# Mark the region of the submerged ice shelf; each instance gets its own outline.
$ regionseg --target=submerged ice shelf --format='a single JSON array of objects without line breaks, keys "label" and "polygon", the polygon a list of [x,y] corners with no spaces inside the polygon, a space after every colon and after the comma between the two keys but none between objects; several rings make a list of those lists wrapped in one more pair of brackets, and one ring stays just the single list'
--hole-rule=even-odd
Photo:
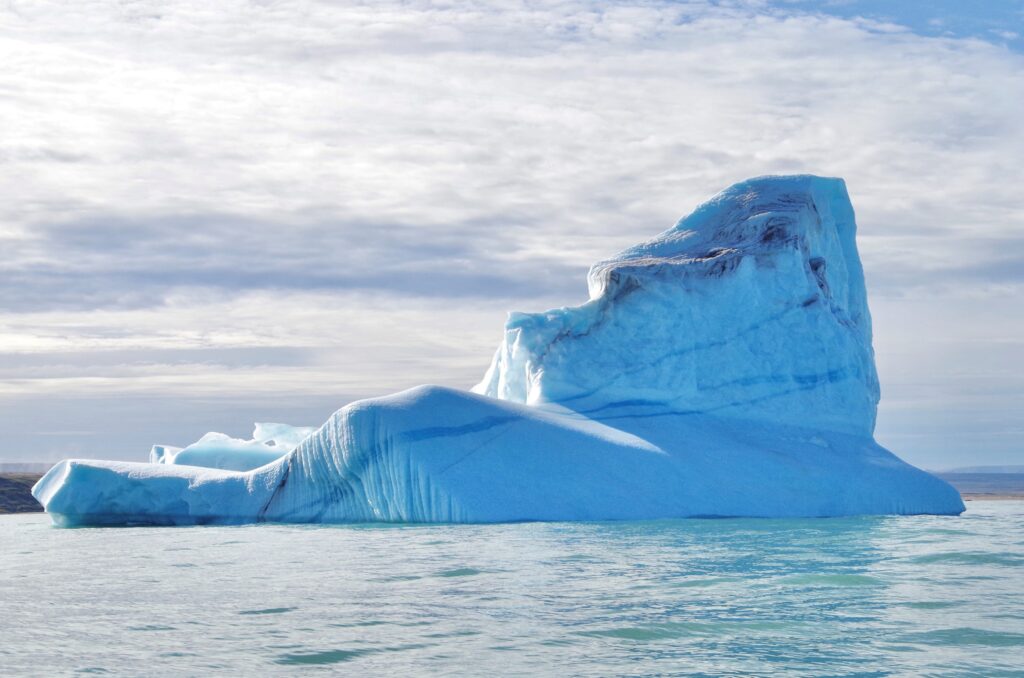
[{"label": "submerged ice shelf", "polygon": [[284,446],[267,446],[258,429],[251,442],[211,434],[186,450],[155,448],[152,464],[71,460],[56,465],[32,491],[60,525],[190,524],[265,521],[304,522],[464,522],[638,519],[701,516],[823,516],[901,513],[959,514],[964,504],[950,485],[898,459],[872,439],[879,393],[864,280],[856,245],[854,214],[842,180],[805,176],[754,178],[725,190],[657,237],[593,266],[588,277],[590,300],[581,306],[509,316],[501,346],[475,393],[428,386],[344,406],[317,431],[295,429]]}]

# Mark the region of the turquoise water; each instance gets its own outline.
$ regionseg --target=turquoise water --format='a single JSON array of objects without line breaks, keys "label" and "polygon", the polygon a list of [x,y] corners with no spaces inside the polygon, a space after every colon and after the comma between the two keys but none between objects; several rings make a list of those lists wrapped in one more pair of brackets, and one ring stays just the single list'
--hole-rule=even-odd
[{"label": "turquoise water", "polygon": [[650,675],[655,674],[1024,676],[1024,502],[970,502],[963,517],[886,517],[803,520],[701,520],[606,524],[524,524],[485,526],[362,527],[280,526],[58,530],[42,515],[0,517],[0,675],[60,675],[80,672],[143,675],[230,673],[238,675],[341,673],[356,675]]}]

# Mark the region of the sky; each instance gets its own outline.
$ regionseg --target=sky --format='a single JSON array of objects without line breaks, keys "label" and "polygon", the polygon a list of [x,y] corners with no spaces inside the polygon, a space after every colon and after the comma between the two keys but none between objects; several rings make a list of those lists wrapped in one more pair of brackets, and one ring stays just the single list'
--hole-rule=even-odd
[{"label": "sky", "polygon": [[185,445],[211,429],[247,438],[254,420],[316,425],[345,403],[429,382],[469,388],[483,376],[510,310],[534,311],[585,302],[588,265],[665,229],[717,191],[749,176],[804,172],[845,178],[856,210],[882,388],[877,438],[899,456],[927,468],[1024,462],[1024,2],[741,1],[639,2],[196,2],[6,0],[0,11],[0,462],[51,462],[68,456],[144,460],[152,443]]}]

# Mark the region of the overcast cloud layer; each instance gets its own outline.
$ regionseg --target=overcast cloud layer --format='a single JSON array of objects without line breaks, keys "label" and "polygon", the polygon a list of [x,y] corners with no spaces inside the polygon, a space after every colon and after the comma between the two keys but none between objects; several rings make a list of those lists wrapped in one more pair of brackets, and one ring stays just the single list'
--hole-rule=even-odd
[{"label": "overcast cloud layer", "polygon": [[884,16],[802,2],[500,3],[96,2],[11,2],[0,9],[0,401],[0,460],[49,460],[70,455],[142,459],[152,442],[185,444],[211,428],[244,435],[254,419],[316,424],[349,400],[429,382],[468,387],[481,376],[499,340],[505,313],[582,302],[588,264],[657,233],[715,192],[750,175],[804,172],[845,177],[857,211],[883,388],[878,438],[906,459],[933,468],[1024,460],[1024,206],[1020,198],[1024,177],[1024,58],[1008,14],[973,17],[968,31],[956,16]]}]

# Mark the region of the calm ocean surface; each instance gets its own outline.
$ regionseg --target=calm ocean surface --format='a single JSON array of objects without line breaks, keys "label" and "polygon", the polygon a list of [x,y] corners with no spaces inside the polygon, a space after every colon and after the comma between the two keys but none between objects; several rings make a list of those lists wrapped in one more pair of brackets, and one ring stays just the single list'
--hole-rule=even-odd
[{"label": "calm ocean surface", "polygon": [[655,674],[1024,676],[1024,502],[970,502],[963,517],[900,517],[800,520],[700,520],[605,524],[525,524],[486,526],[361,527],[279,526],[59,530],[44,515],[0,516],[0,675],[102,673],[138,676],[219,672],[251,676],[304,673],[510,675],[648,675]]}]

